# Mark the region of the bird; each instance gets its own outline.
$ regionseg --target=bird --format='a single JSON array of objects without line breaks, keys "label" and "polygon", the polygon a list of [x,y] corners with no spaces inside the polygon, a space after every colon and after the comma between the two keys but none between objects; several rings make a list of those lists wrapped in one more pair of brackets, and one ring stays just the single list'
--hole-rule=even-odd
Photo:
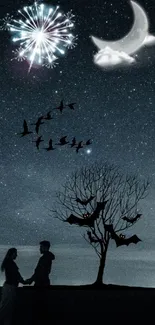
[{"label": "bird", "polygon": [[54,150],[57,149],[53,147],[52,142],[53,142],[51,138],[50,137],[49,143],[49,147],[43,149],[47,150],[46,151]]},{"label": "bird", "polygon": [[50,110],[44,118],[43,116],[43,119],[48,120],[54,119],[53,118],[50,113],[52,112]]},{"label": "bird", "polygon": [[74,110],[74,105],[77,103],[69,103],[71,104],[67,104],[67,105],[70,109]]},{"label": "bird", "polygon": [[59,106],[54,109],[56,109],[60,110],[61,114],[63,110],[65,106],[64,107],[63,101],[62,99]]},{"label": "bird", "polygon": [[39,117],[36,123],[30,124],[32,125],[36,125],[36,128],[35,128],[37,135],[39,131],[39,127],[42,123],[43,124],[45,123],[40,121],[44,118],[43,117],[42,115],[41,117]]},{"label": "bird", "polygon": [[72,140],[71,147],[74,147],[76,144],[76,140],[75,136]]},{"label": "bird", "polygon": [[21,137],[22,137],[31,133],[33,133],[33,132],[28,130],[28,128],[26,120],[24,119],[23,125],[24,131],[20,133],[17,133],[17,135],[20,135],[21,133]]},{"label": "bird", "polygon": [[37,140],[31,142],[36,142],[36,146],[39,151],[39,146],[42,141],[45,141],[41,139],[42,137],[43,136],[39,136],[37,139]]},{"label": "bird", "polygon": [[78,146],[76,147],[76,151],[78,154],[79,149],[83,148],[82,143],[84,141],[80,141],[78,144]]},{"label": "bird", "polygon": [[55,145],[61,145],[61,146],[66,144],[70,142],[68,141],[66,141],[67,136],[63,136],[65,137],[61,137],[59,141],[61,141]]},{"label": "bird", "polygon": [[86,141],[85,145],[89,145],[92,144],[91,139],[90,139]]}]

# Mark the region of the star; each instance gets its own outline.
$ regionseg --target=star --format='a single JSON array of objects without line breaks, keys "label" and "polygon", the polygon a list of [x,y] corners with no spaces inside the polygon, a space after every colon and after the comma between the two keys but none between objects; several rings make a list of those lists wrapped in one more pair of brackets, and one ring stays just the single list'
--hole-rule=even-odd
[{"label": "star", "polygon": [[89,156],[90,153],[91,155],[92,149],[87,149],[86,152]]}]

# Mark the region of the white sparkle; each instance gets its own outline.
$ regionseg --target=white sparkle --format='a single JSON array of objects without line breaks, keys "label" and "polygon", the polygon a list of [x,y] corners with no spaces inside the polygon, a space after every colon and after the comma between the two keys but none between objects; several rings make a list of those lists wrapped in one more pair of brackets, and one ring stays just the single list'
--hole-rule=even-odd
[{"label": "white sparkle", "polygon": [[89,156],[90,153],[91,155],[92,149],[87,149],[86,152]]}]

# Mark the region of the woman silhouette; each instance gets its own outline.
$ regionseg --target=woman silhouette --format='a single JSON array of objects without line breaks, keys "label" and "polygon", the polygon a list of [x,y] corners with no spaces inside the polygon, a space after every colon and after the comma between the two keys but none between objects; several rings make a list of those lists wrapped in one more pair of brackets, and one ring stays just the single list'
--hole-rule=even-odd
[{"label": "woman silhouette", "polygon": [[10,325],[12,320],[12,316],[15,303],[16,295],[16,288],[17,288],[19,283],[20,283],[24,284],[25,282],[18,270],[18,268],[15,262],[13,261],[16,259],[17,255],[17,249],[15,248],[10,248],[7,252],[5,257],[1,265],[1,271],[5,273],[5,277],[6,279],[3,285],[2,289],[2,293],[0,305],[0,325],[2,321],[3,322],[2,324]]}]

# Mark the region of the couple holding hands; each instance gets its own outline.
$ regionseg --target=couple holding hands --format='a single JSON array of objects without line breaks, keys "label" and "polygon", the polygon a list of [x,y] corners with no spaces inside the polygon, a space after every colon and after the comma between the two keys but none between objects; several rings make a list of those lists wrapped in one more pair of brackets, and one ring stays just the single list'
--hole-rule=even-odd
[{"label": "couple holding hands", "polygon": [[28,279],[24,280],[19,271],[17,265],[14,260],[16,259],[17,255],[17,248],[10,248],[7,253],[1,265],[1,271],[5,273],[5,281],[2,288],[2,292],[0,306],[0,325],[3,320],[3,324],[11,324],[12,315],[14,307],[16,296],[16,289],[21,282],[24,285],[31,285],[34,281],[34,286],[39,287],[46,287],[50,286],[50,282],[49,275],[51,271],[52,262],[55,258],[55,255],[49,251],[50,246],[50,242],[45,240],[40,242],[40,252],[42,255],[39,260],[33,275]]}]

